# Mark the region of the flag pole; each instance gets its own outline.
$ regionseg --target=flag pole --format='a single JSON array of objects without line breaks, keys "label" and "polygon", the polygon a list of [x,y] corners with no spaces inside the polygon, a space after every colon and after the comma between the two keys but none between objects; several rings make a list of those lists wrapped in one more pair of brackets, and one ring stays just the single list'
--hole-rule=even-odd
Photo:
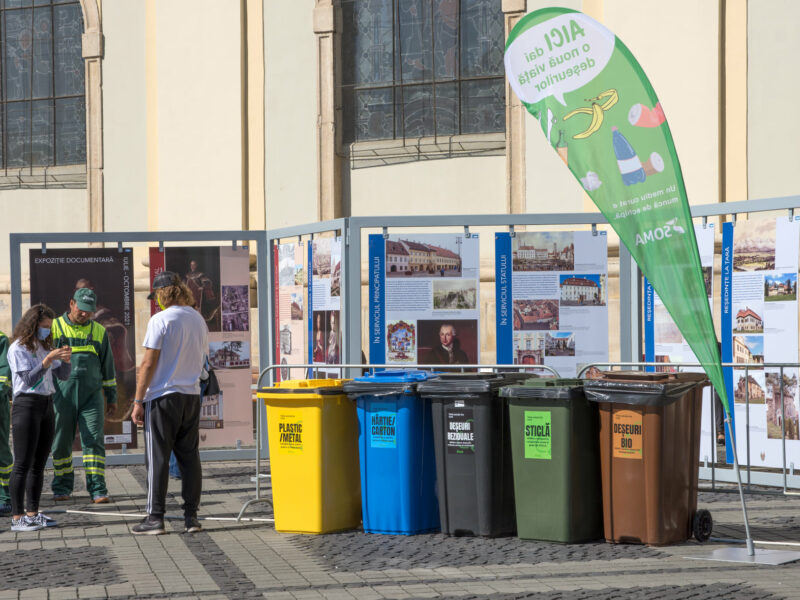
[{"label": "flag pole", "polygon": [[743,491],[740,471],[736,446],[736,440],[734,436],[731,424],[730,413],[727,412],[725,418],[731,442],[731,446],[733,453],[734,468],[736,475],[737,482],[741,505],[743,514],[746,538],[747,551],[749,556],[754,556],[755,553],[754,546],[750,531],[746,504]]}]

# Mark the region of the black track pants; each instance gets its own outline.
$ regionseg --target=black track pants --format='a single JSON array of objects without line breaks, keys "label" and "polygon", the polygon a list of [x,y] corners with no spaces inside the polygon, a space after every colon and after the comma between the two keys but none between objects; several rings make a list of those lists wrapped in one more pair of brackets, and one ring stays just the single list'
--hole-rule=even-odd
[{"label": "black track pants", "polygon": [[196,516],[202,488],[202,474],[199,453],[199,422],[201,403],[200,396],[174,393],[157,398],[145,403],[144,430],[145,452],[148,485],[146,511],[150,516],[163,517],[165,510],[165,502],[168,484],[169,455],[174,451],[182,476],[182,486],[183,508],[185,516]]},{"label": "black track pants", "polygon": [[29,512],[38,512],[43,483],[44,470],[53,440],[55,418],[51,396],[31,395],[19,395],[14,399],[11,419],[14,455],[14,464],[9,483],[13,515],[23,514],[23,508]]}]

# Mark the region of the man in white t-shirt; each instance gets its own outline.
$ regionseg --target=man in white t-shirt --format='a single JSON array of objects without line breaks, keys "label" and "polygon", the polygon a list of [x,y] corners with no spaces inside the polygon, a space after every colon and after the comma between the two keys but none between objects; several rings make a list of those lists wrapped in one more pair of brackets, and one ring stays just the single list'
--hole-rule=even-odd
[{"label": "man in white t-shirt", "polygon": [[202,316],[193,308],[194,298],[191,292],[175,273],[165,271],[155,276],[148,299],[155,299],[161,310],[150,319],[143,345],[146,351],[139,369],[132,420],[144,429],[145,455],[147,471],[147,487],[146,518],[132,529],[133,534],[165,534],[164,519],[170,453],[174,451],[182,476],[182,495],[184,502],[185,531],[189,533],[201,531],[197,515],[202,486],[202,475],[199,453],[200,379],[207,376],[204,367],[209,351],[207,326]]}]

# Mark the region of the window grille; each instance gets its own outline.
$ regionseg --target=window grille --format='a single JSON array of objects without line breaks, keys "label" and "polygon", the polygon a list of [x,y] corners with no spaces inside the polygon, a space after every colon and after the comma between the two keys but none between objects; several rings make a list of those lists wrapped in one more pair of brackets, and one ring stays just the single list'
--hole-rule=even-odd
[{"label": "window grille", "polygon": [[396,140],[484,133],[505,133],[505,89],[503,59],[505,35],[501,0],[343,0],[342,71],[342,95],[344,118],[343,141],[347,143],[377,140]]},{"label": "window grille", "polygon": [[81,51],[83,20],[79,2],[72,0],[0,0],[0,43],[2,50],[0,61],[0,163],[5,171],[22,168],[86,164],[86,141],[84,63]]}]

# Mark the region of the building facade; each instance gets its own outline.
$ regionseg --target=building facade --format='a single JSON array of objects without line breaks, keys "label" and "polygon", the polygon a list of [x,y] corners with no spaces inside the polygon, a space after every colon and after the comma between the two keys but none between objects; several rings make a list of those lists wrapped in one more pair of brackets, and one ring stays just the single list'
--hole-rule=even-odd
[{"label": "building facade", "polygon": [[[694,0],[449,0],[426,22],[413,21],[396,0],[385,0],[383,12],[366,13],[367,0],[193,0],[106,2],[77,0],[68,28],[79,27],[80,63],[84,93],[75,93],[75,62],[53,66],[56,79],[72,77],[69,90],[21,91],[10,102],[29,102],[27,123],[33,124],[34,103],[47,99],[54,129],[65,124],[84,133],[85,151],[53,147],[53,159],[2,164],[0,239],[13,232],[83,232],[265,229],[352,215],[399,215],[579,212],[596,210],[503,79],[502,52],[506,34],[526,13],[553,4],[584,11],[606,25],[626,43],[648,74],[668,116],[692,205],[795,195],[794,160],[800,121],[780,118],[789,99],[799,96],[800,84],[775,57],[800,53],[793,26],[800,18],[800,4],[792,1]],[[493,355],[493,271],[487,249],[481,274],[482,345],[487,359]],[[138,319],[149,314],[142,295],[148,284],[146,250],[135,250]],[[612,262],[608,287],[612,332],[617,325],[616,241],[609,235]],[[0,305],[8,306],[10,264],[7,243],[0,244]],[[419,31],[436,31],[448,50],[440,55],[433,35],[412,37]],[[409,270],[431,263],[430,256],[409,255]],[[0,329],[10,330],[10,313],[0,310]],[[30,135],[28,155],[40,143]],[[22,260],[22,278],[27,282],[27,262]],[[54,16],[60,3],[46,3]]]}]

